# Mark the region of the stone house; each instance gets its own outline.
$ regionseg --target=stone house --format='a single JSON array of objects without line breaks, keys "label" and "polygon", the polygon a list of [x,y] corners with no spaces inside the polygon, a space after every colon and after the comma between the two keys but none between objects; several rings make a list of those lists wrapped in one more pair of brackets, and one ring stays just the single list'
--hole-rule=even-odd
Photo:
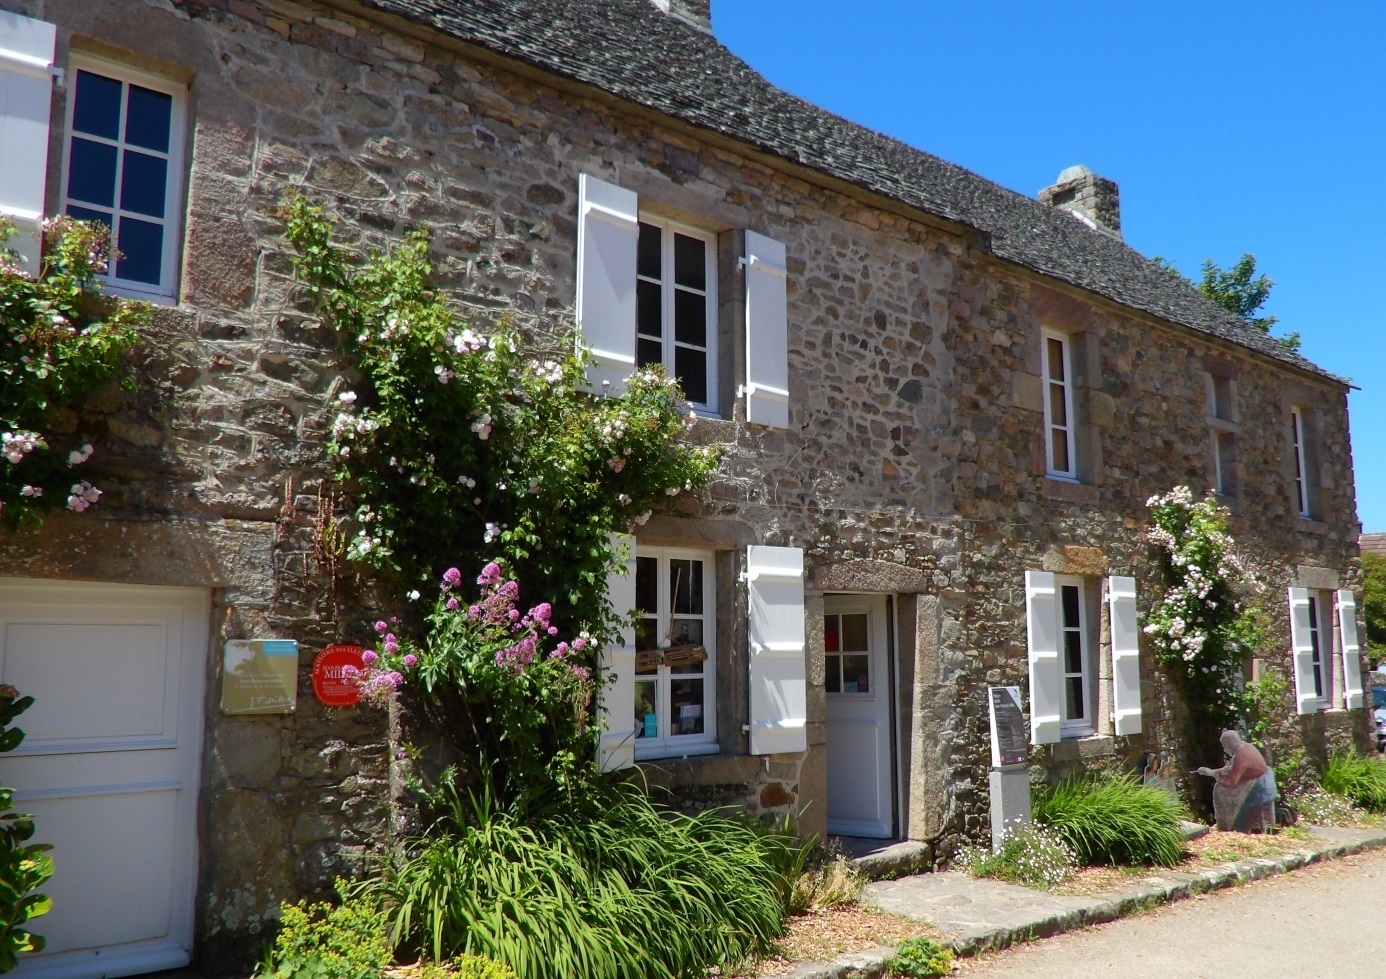
[{"label": "stone house", "polygon": [[[1180,716],[1133,624],[1153,571],[1141,534],[1145,498],[1178,484],[1217,489],[1235,514],[1235,532],[1279,595],[1272,659],[1296,677],[1300,732],[1311,755],[1369,732],[1361,700],[1353,595],[1360,579],[1345,383],[1191,292],[1122,243],[1116,184],[1074,167],[1035,201],[779,92],[719,44],[697,0],[110,0],[0,0],[0,212],[22,224],[61,212],[113,223],[121,251],[109,288],[157,304],[134,395],[99,398],[59,422],[96,446],[101,506],[0,540],[0,678],[38,696],[25,748],[3,770],[58,847],[49,953],[25,966],[27,976],[129,974],[184,964],[232,965],[255,953],[278,900],[317,894],[392,828],[389,732],[378,713],[326,709],[312,693],[312,659],[330,642],[363,638],[357,616],[341,614],[313,543],[332,402],[345,383],[333,338],[302,311],[276,211],[292,186],[327,203],[355,244],[381,247],[420,223],[433,228],[441,283],[478,326],[505,313],[536,334],[576,327],[598,356],[597,382],[654,360],[676,372],[702,417],[691,437],[722,446],[724,464],[705,497],[679,499],[636,533],[632,573],[614,586],[646,623],[609,657],[607,762],[644,763],[688,805],[740,804],[775,813],[793,807],[806,830],[923,841],[937,860],[987,828],[988,685],[1022,687],[1038,762],[1056,772],[1174,747]],[[299,693],[293,713],[243,714],[223,711],[226,642],[297,640]],[[707,650],[706,661],[672,667],[635,649],[687,640]]]}]

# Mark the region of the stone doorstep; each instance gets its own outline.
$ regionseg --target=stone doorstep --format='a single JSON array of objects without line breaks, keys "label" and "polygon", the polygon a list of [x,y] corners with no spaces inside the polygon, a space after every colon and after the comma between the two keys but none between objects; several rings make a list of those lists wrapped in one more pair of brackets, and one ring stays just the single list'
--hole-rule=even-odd
[{"label": "stone doorstep", "polygon": [[[1093,897],[1065,897],[994,881],[977,879],[955,872],[940,872],[870,884],[863,894],[863,902],[875,908],[930,924],[942,931],[958,955],[968,956],[1105,922],[1188,897],[1291,871],[1314,863],[1386,847],[1386,832],[1333,827],[1307,826],[1327,844],[1290,853],[1232,862],[1197,873],[1160,872],[1130,886]],[[878,946],[840,957],[832,962],[804,962],[780,979],[879,979],[895,950],[890,946]]]},{"label": "stone doorstep", "polygon": [[908,840],[872,840],[854,837],[836,837],[840,844],[843,854],[850,858],[858,871],[868,879],[877,880],[920,871],[929,857],[929,847],[924,843]]}]

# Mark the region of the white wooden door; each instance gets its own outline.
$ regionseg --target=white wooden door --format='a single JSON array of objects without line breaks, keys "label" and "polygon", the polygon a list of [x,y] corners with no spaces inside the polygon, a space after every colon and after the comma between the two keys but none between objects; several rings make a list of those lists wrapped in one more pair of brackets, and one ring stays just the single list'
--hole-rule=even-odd
[{"label": "white wooden door", "polygon": [[30,979],[81,979],[132,975],[184,966],[190,961],[197,866],[196,806],[199,782],[209,597],[202,589],[0,580],[0,679],[37,701],[17,722],[27,735],[17,751],[0,757],[0,780],[17,788],[16,807],[36,815],[36,842],[54,843],[55,874],[43,889],[53,900],[52,912],[35,921],[35,930],[48,940],[43,954],[25,958],[15,975]]},{"label": "white wooden door", "polygon": [[893,764],[891,746],[891,688],[885,596],[832,595],[824,597],[825,677],[827,708],[828,832],[838,835],[889,839],[893,834]]}]

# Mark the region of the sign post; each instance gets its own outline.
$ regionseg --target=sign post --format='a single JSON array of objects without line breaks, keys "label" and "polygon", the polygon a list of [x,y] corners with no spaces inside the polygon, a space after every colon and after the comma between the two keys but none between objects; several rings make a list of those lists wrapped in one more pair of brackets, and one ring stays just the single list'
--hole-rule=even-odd
[{"label": "sign post", "polygon": [[1029,739],[1021,708],[1019,687],[988,687],[992,760],[992,768],[989,777],[993,850],[1000,851],[1004,829],[1028,822],[1031,818],[1028,756]]}]

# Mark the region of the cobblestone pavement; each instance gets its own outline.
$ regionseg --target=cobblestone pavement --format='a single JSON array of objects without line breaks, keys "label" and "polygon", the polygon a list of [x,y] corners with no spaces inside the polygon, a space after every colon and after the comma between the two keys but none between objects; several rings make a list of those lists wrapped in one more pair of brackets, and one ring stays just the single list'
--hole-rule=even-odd
[{"label": "cobblestone pavement", "polygon": [[1386,852],[1376,851],[1315,865],[1300,871],[1252,883],[1238,889],[1207,894],[1142,915],[962,962],[962,970],[967,979],[1118,975],[1126,979],[1212,979],[1246,975],[1312,979],[1386,974],[1386,930],[1379,926],[1386,905]]}]

